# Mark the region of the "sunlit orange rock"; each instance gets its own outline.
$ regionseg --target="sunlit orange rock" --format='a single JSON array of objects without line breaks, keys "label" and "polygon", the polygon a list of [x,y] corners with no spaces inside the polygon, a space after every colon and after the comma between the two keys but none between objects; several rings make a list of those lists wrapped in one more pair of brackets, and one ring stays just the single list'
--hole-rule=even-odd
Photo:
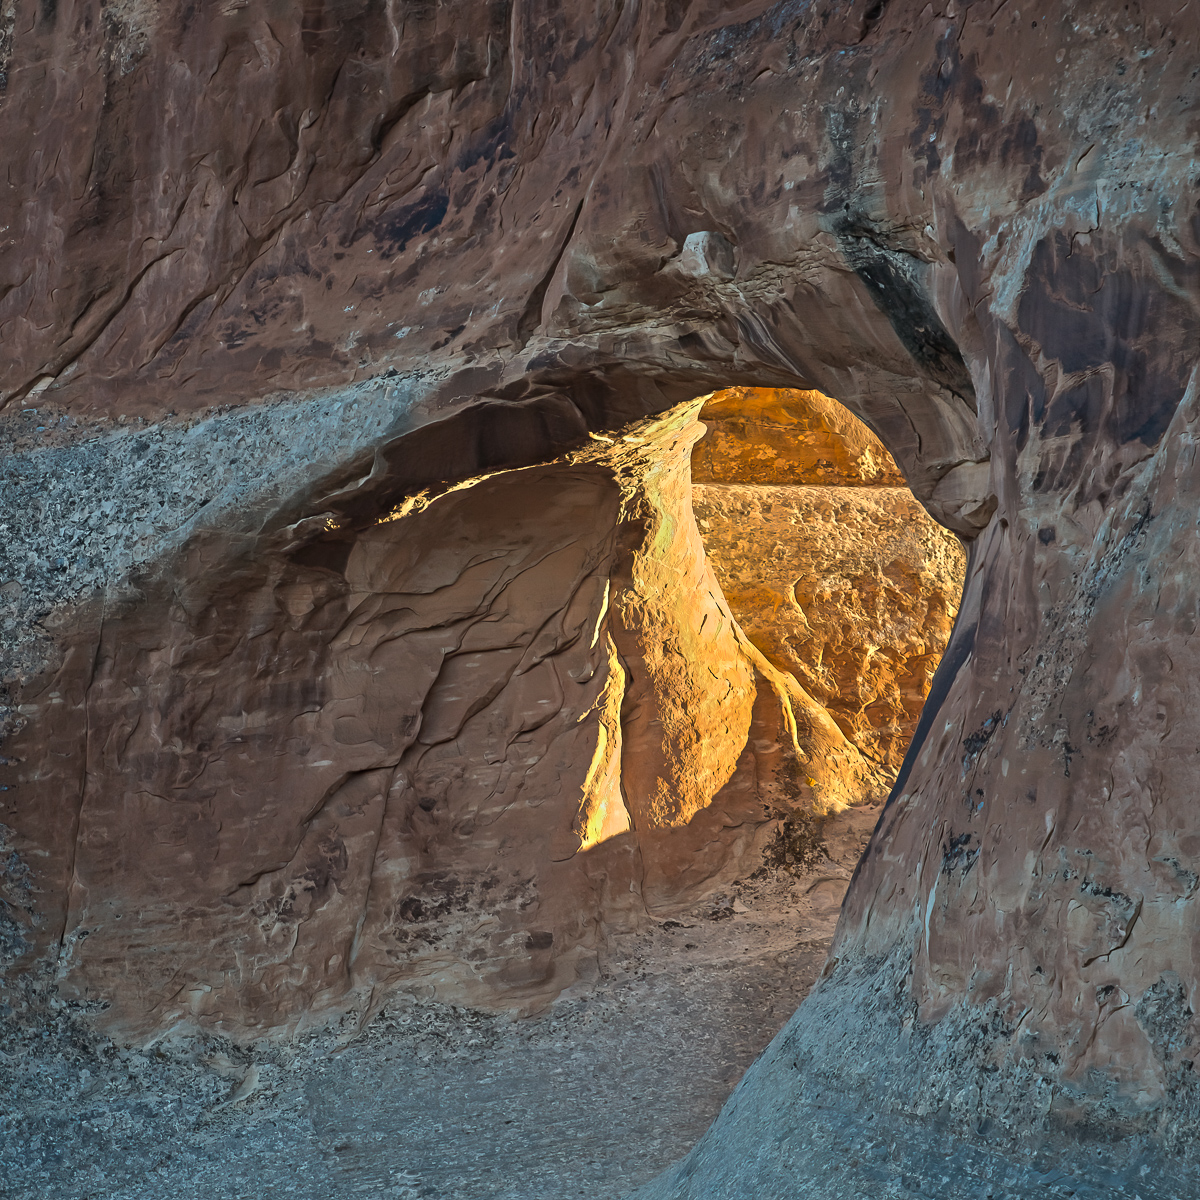
[{"label": "sunlit orange rock", "polygon": [[965,556],[958,539],[933,521],[906,486],[894,486],[903,478],[880,441],[843,407],[818,393],[739,388],[716,394],[700,414],[709,431],[693,452],[693,477],[693,503],[709,561],[737,621],[755,646],[778,668],[793,675],[808,694],[829,712],[845,735],[889,781],[898,770],[957,614]]},{"label": "sunlit orange rock", "polygon": [[695,484],[730,483],[750,485],[824,484],[834,486],[905,486],[905,479],[879,438],[838,401],[812,390],[734,387],[715,392],[705,403],[700,416],[707,431],[692,454],[692,477]]}]

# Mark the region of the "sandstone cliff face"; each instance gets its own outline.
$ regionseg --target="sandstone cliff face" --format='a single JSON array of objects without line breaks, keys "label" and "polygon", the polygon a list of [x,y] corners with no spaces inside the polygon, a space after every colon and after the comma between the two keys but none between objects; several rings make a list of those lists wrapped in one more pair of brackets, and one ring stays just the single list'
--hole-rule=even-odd
[{"label": "sandstone cliff face", "polygon": [[954,538],[935,525],[906,488],[842,489],[807,487],[711,485],[696,487],[694,503],[713,565],[734,614],[748,636],[777,667],[789,671],[832,716],[849,739],[893,780],[909,743],[956,615],[965,556]]},{"label": "sandstone cliff face", "polygon": [[792,674],[879,772],[879,786],[889,787],[899,768],[957,614],[965,558],[958,539],[934,523],[913,497],[882,444],[842,407],[817,393],[745,388],[717,394],[700,413],[709,430],[692,455],[693,503],[712,567],[741,629],[777,668]]},{"label": "sandstone cliff face", "polygon": [[[392,556],[321,566],[328,534],[387,539],[379,520],[428,487],[552,463],[721,386],[815,388],[844,402],[881,438],[930,515],[972,542],[963,608],[888,809],[851,889],[827,977],[671,1188],[674,1194],[789,1194],[801,1170],[813,1196],[881,1187],[868,1157],[806,1156],[799,1142],[835,1098],[848,1131],[869,1111],[905,1145],[932,1145],[928,1114],[941,1113],[949,1136],[1019,1157],[1038,1139],[1087,1172],[1195,1145],[1194,780],[1194,446],[1200,240],[1195,191],[1196,33],[1190,12],[1154,2],[1115,9],[850,3],[649,4],[591,11],[549,4],[196,6],[16,2],[2,26],[0,324],[8,485],[4,611],[12,728],[3,818],[17,866],[5,875],[7,945],[57,952],[69,982],[120,840],[138,879],[176,887],[168,846],[214,880],[264,908],[259,939],[286,938],[286,888],[358,905],[332,882],[343,858],[322,822],[346,820],[345,859],[367,853],[402,759],[452,806],[457,766],[443,748],[505,688],[607,662],[607,643],[569,640],[592,566],[548,510],[544,552],[504,543],[505,575],[481,545],[462,562],[464,621],[542,559],[561,596],[523,603],[547,618],[547,639],[464,640],[461,666],[493,681],[477,711],[448,674],[428,744],[391,704],[340,707],[354,673],[392,687],[369,663],[389,623],[430,640],[403,669],[424,680],[455,646],[420,598],[395,617],[383,595],[430,596],[445,576]],[[224,805],[260,803],[266,764],[281,773],[277,827],[242,830],[265,874],[223,873]],[[495,712],[500,745],[561,743],[592,761],[598,741],[539,720],[514,694],[512,724]],[[229,775],[203,800],[171,799],[238,753],[239,727],[276,729],[242,784]],[[674,662],[641,650],[648,602],[632,601],[612,642],[649,680],[673,679]],[[344,729],[355,777],[322,776],[309,728]],[[144,972],[159,996],[188,990],[107,942],[105,977]],[[597,483],[589,501],[571,499],[589,542],[605,503],[620,530],[620,502]],[[638,711],[686,745],[668,697]],[[500,790],[516,775],[520,747],[485,765]],[[362,643],[336,640],[364,599]],[[659,524],[648,499],[632,553]],[[652,808],[666,828],[696,800]],[[604,829],[609,809],[596,800],[583,827]],[[340,970],[331,953],[312,986]]]},{"label": "sandstone cliff face", "polygon": [[812,390],[734,387],[712,394],[700,411],[706,434],[695,446],[692,457],[692,479],[696,484],[785,485],[818,485],[852,487],[903,487],[906,481],[885,447],[871,431],[839,402]]}]

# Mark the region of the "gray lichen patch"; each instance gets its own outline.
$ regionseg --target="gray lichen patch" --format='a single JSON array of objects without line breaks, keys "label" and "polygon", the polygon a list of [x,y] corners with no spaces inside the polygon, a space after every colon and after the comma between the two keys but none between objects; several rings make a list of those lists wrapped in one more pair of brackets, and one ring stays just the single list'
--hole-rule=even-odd
[{"label": "gray lichen patch", "polygon": [[30,922],[34,920],[33,881],[28,866],[10,843],[11,829],[0,822],[0,973],[29,949],[25,934]]}]

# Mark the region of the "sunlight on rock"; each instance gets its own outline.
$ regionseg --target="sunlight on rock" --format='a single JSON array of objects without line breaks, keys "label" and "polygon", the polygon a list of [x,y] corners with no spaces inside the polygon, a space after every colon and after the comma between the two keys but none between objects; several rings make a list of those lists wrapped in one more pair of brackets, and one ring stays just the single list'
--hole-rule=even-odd
[{"label": "sunlight on rock", "polygon": [[693,503],[710,564],[742,629],[775,667],[792,675],[888,782],[896,775],[952,629],[961,593],[966,556],[957,537],[934,522],[912,495],[890,455],[866,426],[835,401],[816,392],[736,388],[714,394],[700,414],[709,431],[693,452]]}]

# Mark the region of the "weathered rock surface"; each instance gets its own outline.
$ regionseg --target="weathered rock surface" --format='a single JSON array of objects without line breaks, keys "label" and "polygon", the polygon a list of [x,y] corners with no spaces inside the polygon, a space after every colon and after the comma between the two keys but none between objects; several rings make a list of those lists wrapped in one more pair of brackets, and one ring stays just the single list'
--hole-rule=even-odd
[{"label": "weathered rock surface", "polygon": [[700,415],[707,432],[692,453],[692,480],[697,484],[872,486],[901,487],[906,483],[891,455],[875,435],[839,402],[812,390],[734,387],[719,391],[706,400]]},{"label": "weathered rock surface", "polygon": [[[1012,1162],[1044,1152],[1125,1178],[1170,1177],[1162,1154],[1196,1155],[1196,745],[1195,426],[1200,237],[1193,155],[1200,79],[1192,12],[1160,1],[1111,8],[801,2],[580,7],[540,4],[107,7],[19,0],[4,16],[0,308],[9,474],[25,501],[9,510],[5,603],[14,636],[12,776],[5,798],[8,944],[56,952],[68,987],[83,963],[201,1016],[211,993],[126,952],[79,918],[114,920],[112,854],[178,899],[177,944],[200,945],[238,896],[269,905],[251,942],[290,988],[325,995],[342,966],[330,957],[297,982],[269,940],[286,933],[289,888],[367,913],[377,901],[336,891],[343,850],[321,841],[324,820],[346,819],[345,857],[370,853],[377,815],[421,812],[417,789],[392,802],[402,759],[443,792],[452,829],[493,815],[454,807],[456,731],[491,719],[504,754],[471,768],[549,788],[559,753],[595,752],[586,735],[525,708],[466,707],[453,672],[473,661],[494,686],[593,667],[582,587],[593,561],[549,505],[546,547],[506,545],[502,567],[481,543],[451,575],[467,622],[531,571],[564,593],[521,601],[547,618],[546,638],[457,641],[427,600],[442,577],[374,523],[425,488],[521,467],[598,532],[605,504],[620,530],[615,473],[563,457],[725,385],[818,389],[846,403],[882,439],[931,515],[972,542],[964,605],[894,794],[849,894],[826,978],[666,1194],[862,1195],[862,1159],[789,1157],[787,1136],[834,1097],[845,1129],[874,1112],[916,1149],[950,1144]],[[422,744],[369,659],[413,635],[412,679],[428,679],[437,738]],[[635,602],[626,625],[646,679],[669,680],[677,664],[646,645],[652,605]],[[327,776],[315,746],[344,728],[355,775]],[[164,864],[185,856],[216,887],[197,905]],[[276,804],[269,826],[224,826],[224,805]],[[228,870],[222,854],[234,839],[261,855],[262,876]],[[451,540],[455,497],[495,497],[471,488],[422,512]],[[349,531],[377,548],[381,571],[332,547]],[[669,697],[638,711],[687,745]],[[355,672],[378,683],[380,704],[343,706]],[[210,767],[221,786],[194,802],[155,788],[196,786]],[[695,794],[649,810],[658,830],[690,811]],[[229,435],[217,471],[189,448]],[[670,531],[651,503],[630,538]],[[125,506],[120,515],[71,501],[74,488]],[[246,792],[225,771],[241,752],[251,764]],[[527,934],[527,979],[537,974],[541,942]],[[352,400],[373,412],[347,434]],[[740,693],[727,729],[747,721]]]},{"label": "weathered rock surface", "polygon": [[893,780],[910,741],[956,615],[965,557],[956,539],[934,524],[907,489],[717,485],[695,486],[694,505],[713,568],[732,611],[748,637],[774,665],[793,674],[809,694],[829,712],[850,741]]},{"label": "weathered rock surface", "polygon": [[739,388],[716,394],[700,412],[708,432],[693,451],[693,505],[712,569],[743,632],[776,668],[790,673],[879,771],[882,786],[891,786],[914,731],[934,672],[949,639],[960,598],[965,557],[958,539],[933,522],[905,487],[892,459],[874,436],[843,407],[815,392]]},{"label": "weathered rock surface", "polygon": [[[545,465],[499,472],[410,498],[366,522],[322,516],[241,544],[222,529],[195,536],[165,578],[131,597],[107,597],[71,629],[59,667],[28,691],[7,750],[16,767],[18,834],[42,852],[35,899],[23,894],[24,921],[10,922],[10,957],[29,960],[57,942],[57,991],[80,1005],[102,1002],[108,1030],[134,1040],[184,1023],[242,1036],[300,1029],[342,1010],[374,1011],[396,984],[420,985],[447,1002],[537,1007],[589,972],[608,933],[693,901],[698,891],[755,866],[777,816],[797,805],[827,813],[871,797],[875,773],[822,707],[745,639],[708,567],[693,515],[689,477],[692,445],[704,432],[697,401]],[[805,783],[780,790],[778,768],[799,757]],[[74,812],[61,800],[79,788]]]}]

